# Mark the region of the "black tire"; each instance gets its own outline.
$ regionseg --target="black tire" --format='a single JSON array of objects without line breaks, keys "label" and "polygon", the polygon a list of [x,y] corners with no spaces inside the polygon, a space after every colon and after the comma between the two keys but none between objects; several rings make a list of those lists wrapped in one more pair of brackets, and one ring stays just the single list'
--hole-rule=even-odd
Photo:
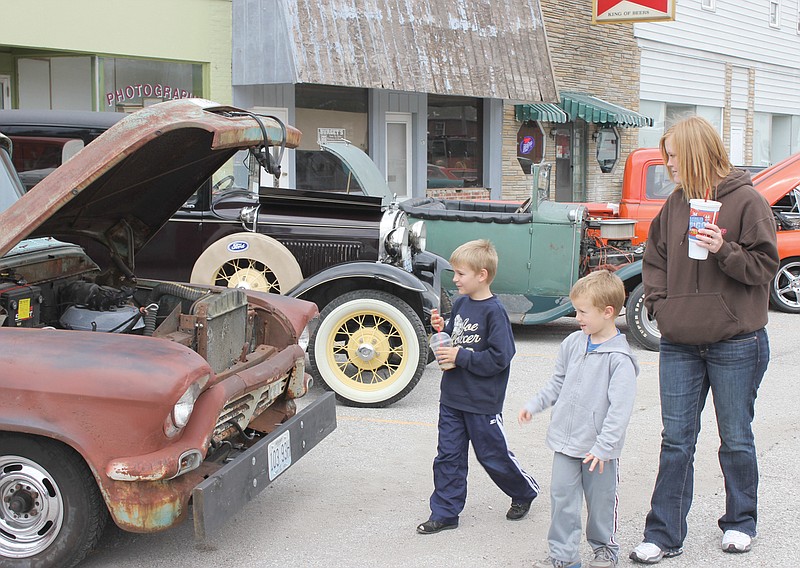
[{"label": "black tire", "polygon": [[70,568],[78,564],[96,546],[108,520],[108,513],[92,473],[81,457],[69,447],[48,439],[18,434],[0,434],[0,555],[2,566],[12,568]]},{"label": "black tire", "polygon": [[661,337],[656,320],[651,318],[644,304],[644,288],[641,282],[629,295],[626,305],[625,316],[629,329],[629,333],[637,343],[646,349],[653,351],[658,351],[660,347],[660,341]]},{"label": "black tire", "polygon": [[788,313],[800,313],[800,259],[796,258],[790,258],[782,261],[780,267],[770,285],[770,304],[777,310]]},{"label": "black tire", "polygon": [[322,380],[324,386],[335,392],[338,400],[349,406],[378,408],[388,406],[406,396],[420,380],[425,367],[428,349],[427,334],[418,314],[403,300],[386,292],[370,290],[358,290],[344,294],[326,306],[319,315],[321,320],[311,338],[309,345],[310,370],[314,377]]}]

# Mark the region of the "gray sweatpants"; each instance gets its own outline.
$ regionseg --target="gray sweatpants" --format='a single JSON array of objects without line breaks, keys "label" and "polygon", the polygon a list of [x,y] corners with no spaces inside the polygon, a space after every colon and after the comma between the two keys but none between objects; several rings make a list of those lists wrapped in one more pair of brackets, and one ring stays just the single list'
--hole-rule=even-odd
[{"label": "gray sweatpants", "polygon": [[604,471],[601,475],[597,466],[593,472],[589,472],[589,464],[583,464],[581,458],[575,458],[556,452],[553,461],[550,492],[551,496],[551,523],[548,535],[549,550],[551,558],[568,562],[577,562],[580,558],[581,522],[583,496],[585,496],[588,511],[586,531],[586,537],[593,550],[603,547],[608,548],[616,558],[619,548],[615,536],[617,524],[617,506],[618,460],[610,460],[604,463]]}]

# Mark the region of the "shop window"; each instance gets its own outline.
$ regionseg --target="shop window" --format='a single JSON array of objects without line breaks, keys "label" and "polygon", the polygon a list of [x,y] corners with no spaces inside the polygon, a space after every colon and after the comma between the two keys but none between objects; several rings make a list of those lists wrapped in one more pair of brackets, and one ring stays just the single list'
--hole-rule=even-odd
[{"label": "shop window", "polygon": [[478,187],[483,184],[482,173],[482,123],[481,100],[473,98],[438,96],[431,95],[428,99],[428,114],[427,161],[429,165],[428,188],[442,187],[442,180],[446,178],[463,181],[463,187]]},{"label": "shop window", "polygon": [[[295,88],[295,125],[303,134],[299,150],[310,151],[318,150],[320,141],[336,138],[343,138],[368,153],[368,89],[320,85],[299,84]],[[298,179],[305,175],[297,164]]]},{"label": "shop window", "polygon": [[130,112],[166,100],[203,96],[202,66],[198,64],[117,58],[101,58],[101,66],[105,91],[103,103],[106,111]]}]

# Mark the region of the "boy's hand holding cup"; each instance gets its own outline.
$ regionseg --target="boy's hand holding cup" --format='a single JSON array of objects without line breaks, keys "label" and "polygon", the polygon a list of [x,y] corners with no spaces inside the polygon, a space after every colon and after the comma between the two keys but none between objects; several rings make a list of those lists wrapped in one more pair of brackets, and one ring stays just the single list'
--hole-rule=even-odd
[{"label": "boy's hand holding cup", "polygon": [[[442,331],[444,324],[444,320],[435,308],[431,313],[431,325],[437,332],[431,335],[429,342],[432,352],[436,355],[437,361],[441,370],[447,370],[455,367],[455,362],[450,360],[455,358],[455,355],[449,352],[453,351],[451,337],[446,333]],[[447,360],[441,359],[445,355]]]}]

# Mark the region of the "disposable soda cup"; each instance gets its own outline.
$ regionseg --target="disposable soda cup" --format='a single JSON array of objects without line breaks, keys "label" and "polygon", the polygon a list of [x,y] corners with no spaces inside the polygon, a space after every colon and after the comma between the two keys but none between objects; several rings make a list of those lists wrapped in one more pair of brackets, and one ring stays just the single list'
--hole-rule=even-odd
[{"label": "disposable soda cup", "polygon": [[700,260],[705,260],[708,256],[708,249],[699,246],[697,236],[699,229],[705,228],[706,223],[716,224],[717,218],[721,205],[719,201],[700,199],[690,199],[690,210],[688,230],[688,256],[693,259]]},{"label": "disposable soda cup", "polygon": [[[436,356],[437,349],[442,346],[447,347],[452,346],[452,339],[448,333],[440,331],[431,335],[429,342],[432,351]],[[440,370],[447,370],[455,367],[454,363],[439,363]]]}]

